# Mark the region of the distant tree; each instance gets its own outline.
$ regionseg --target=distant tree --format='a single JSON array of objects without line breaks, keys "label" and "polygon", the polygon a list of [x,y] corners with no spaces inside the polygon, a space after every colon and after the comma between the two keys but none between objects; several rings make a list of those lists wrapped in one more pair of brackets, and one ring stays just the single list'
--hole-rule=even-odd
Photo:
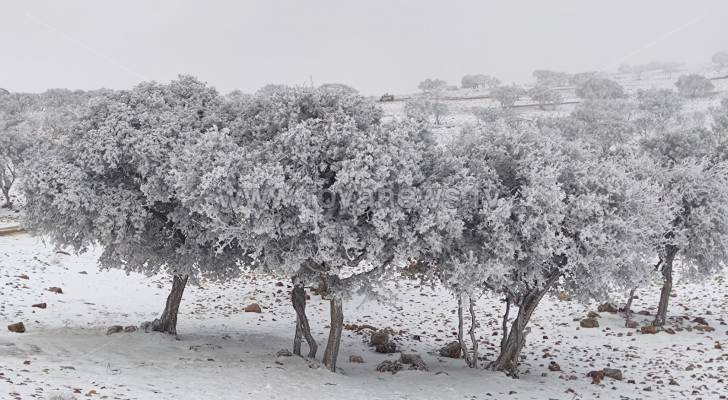
[{"label": "distant tree", "polygon": [[0,191],[4,198],[5,202],[2,207],[8,208],[12,208],[13,204],[11,196],[11,191],[20,174],[20,169],[26,157],[26,153],[31,147],[33,143],[30,135],[26,131],[13,129],[13,130],[0,131]]},{"label": "distant tree", "polygon": [[554,89],[542,84],[538,84],[528,91],[528,95],[535,101],[538,102],[540,110],[545,110],[547,105],[554,106],[564,100],[560,92]]},{"label": "distant tree", "polygon": [[512,108],[515,104],[520,98],[522,96],[526,94],[526,92],[522,87],[515,85],[509,86],[499,86],[491,90],[490,95],[492,98],[499,102],[499,103],[503,109]]},{"label": "distant tree", "polygon": [[447,105],[444,103],[439,101],[432,104],[432,113],[435,119],[435,124],[440,125],[441,123],[441,119],[449,113],[449,109]]},{"label": "distant tree", "polygon": [[724,98],[721,102],[720,107],[715,108],[711,110],[713,121],[714,126],[713,128],[715,131],[723,133],[728,138],[728,98]]},{"label": "distant tree", "polygon": [[712,56],[712,62],[716,64],[721,68],[723,68],[728,67],[728,51],[720,51]]},{"label": "distant tree", "polygon": [[587,100],[578,105],[564,124],[558,124],[563,134],[572,139],[578,139],[590,144],[595,148],[600,149],[602,154],[621,153],[623,149],[633,143],[635,127],[632,121],[636,105],[624,99],[616,99],[614,100]]},{"label": "distant tree", "polygon": [[357,94],[360,92],[359,91],[348,85],[339,83],[326,83],[319,86],[320,91],[321,90],[327,90],[340,91],[353,94]]},{"label": "distant tree", "polygon": [[[21,169],[26,157],[26,154],[32,146],[47,140],[42,134],[42,125],[44,117],[44,106],[40,94],[9,93],[0,97],[0,191],[5,199],[3,207],[12,208],[13,204],[11,196],[11,191],[21,175]],[[48,109],[47,114],[53,114],[53,110]]]},{"label": "distant tree", "polygon": [[429,118],[431,114],[431,106],[430,101],[424,98],[420,97],[416,97],[406,101],[404,107],[404,112],[407,117],[419,122],[429,122]]},{"label": "distant tree", "polygon": [[501,120],[506,120],[512,117],[512,111],[508,109],[504,109],[495,107],[471,107],[471,113],[480,121],[487,124],[493,124]]},{"label": "distant tree", "polygon": [[570,78],[569,74],[562,72],[558,72],[547,70],[537,70],[532,73],[532,76],[537,80],[537,84],[552,87],[565,86],[569,84]]},{"label": "distant tree", "polygon": [[674,91],[667,89],[656,89],[638,90],[637,97],[638,110],[642,112],[636,123],[640,126],[642,131],[645,132],[654,129],[664,129],[679,116],[683,105],[683,99]]},{"label": "distant tree", "polygon": [[446,104],[437,100],[424,97],[416,97],[416,98],[409,100],[405,103],[404,111],[406,116],[420,122],[425,122],[429,123],[431,117],[434,117],[434,123],[440,125],[442,117],[448,114],[449,110]]},{"label": "distant tree", "polygon": [[256,94],[264,95],[274,93],[279,93],[287,88],[287,86],[282,84],[267,84],[262,87],[256,91]]},{"label": "distant tree", "polygon": [[626,64],[621,64],[618,68],[618,70],[619,72],[624,74],[633,73],[634,71],[634,69],[632,65]]},{"label": "distant tree", "polygon": [[426,94],[431,95],[439,95],[443,91],[444,91],[447,86],[447,82],[443,80],[437,79],[431,79],[429,78],[419,83],[418,88]]},{"label": "distant tree", "polygon": [[685,97],[692,98],[702,97],[706,95],[714,89],[714,86],[709,79],[701,75],[695,74],[685,75],[678,78],[677,82],[675,84],[679,94]]},{"label": "distant tree", "polygon": [[461,80],[461,87],[464,88],[480,89],[485,88],[492,88],[499,85],[500,81],[494,77],[482,74],[477,74],[473,75],[465,75]]},{"label": "distant tree", "polygon": [[624,90],[621,85],[616,82],[606,78],[602,78],[594,77],[596,78],[589,79],[581,83],[576,89],[576,95],[582,99],[595,100],[620,99],[626,97]]},{"label": "distant tree", "polygon": [[581,85],[585,82],[593,78],[597,77],[597,73],[595,72],[581,72],[583,73],[578,73],[571,75],[569,80],[569,84],[577,87]]}]

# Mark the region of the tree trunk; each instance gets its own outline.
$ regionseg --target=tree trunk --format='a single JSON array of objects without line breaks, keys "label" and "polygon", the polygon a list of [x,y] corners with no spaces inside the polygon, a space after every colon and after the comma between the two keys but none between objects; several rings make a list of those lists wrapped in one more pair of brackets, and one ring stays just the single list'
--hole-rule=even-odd
[{"label": "tree trunk", "polygon": [[318,346],[311,333],[309,322],[305,313],[306,301],[304,286],[302,284],[294,282],[294,287],[292,291],[292,303],[297,316],[296,321],[296,333],[294,339],[294,354],[301,356],[301,338],[304,336],[309,347],[309,352],[307,357],[312,359],[315,358],[317,352]]},{"label": "tree trunk", "polygon": [[461,347],[461,350],[467,366],[471,368],[477,368],[478,358],[478,343],[475,334],[477,319],[474,312],[474,302],[470,296],[469,298],[469,310],[471,317],[471,325],[468,332],[473,346],[472,355],[469,351],[464,338],[463,298],[461,294],[458,298],[458,341]]},{"label": "tree trunk", "polygon": [[458,341],[461,347],[462,356],[469,367],[471,363],[469,357],[468,348],[466,343],[464,339],[464,333],[463,310],[463,302],[462,295],[458,295],[458,331],[457,335]]},{"label": "tree trunk", "polygon": [[329,368],[329,371],[336,372],[336,365],[343,326],[343,313],[342,300],[336,295],[332,295],[330,302],[330,329],[326,348],[324,353],[323,360],[324,365]]},{"label": "tree trunk", "polygon": [[293,349],[293,354],[298,356],[302,356],[301,352],[302,332],[301,323],[300,319],[296,316],[296,321],[294,338]]},{"label": "tree trunk", "polygon": [[673,266],[673,262],[678,250],[673,246],[668,246],[662,268],[663,280],[663,285],[659,302],[658,309],[653,325],[656,326],[662,326],[666,323],[668,305],[669,303],[669,298],[672,288],[673,278],[672,274]]},{"label": "tree trunk", "polygon": [[12,209],[12,201],[10,196],[10,192],[13,184],[15,180],[15,174],[14,169],[7,165],[2,165],[0,168],[0,191],[2,191],[5,201],[4,208]]},{"label": "tree trunk", "polygon": [[189,275],[174,275],[172,289],[167,299],[164,311],[160,317],[152,322],[151,327],[152,331],[162,332],[175,335],[177,334],[176,328],[177,322],[177,318],[179,307]]},{"label": "tree trunk", "polygon": [[502,337],[500,349],[501,353],[505,352],[506,345],[508,336],[508,321],[510,310],[510,306],[511,302],[509,297],[506,297],[505,302],[506,300],[506,309],[502,321]]},{"label": "tree trunk", "polygon": [[475,331],[477,322],[477,318],[474,311],[474,300],[471,298],[469,298],[469,309],[471,316],[471,326],[469,332],[473,348],[472,354],[470,359],[471,361],[469,366],[472,368],[477,368],[478,364],[478,344],[477,339],[475,335]]},{"label": "tree trunk", "polygon": [[546,283],[543,288],[533,289],[525,293],[518,303],[519,308],[517,316],[512,325],[506,341],[501,346],[501,352],[496,360],[489,365],[489,369],[497,371],[503,371],[514,378],[518,376],[517,368],[519,363],[520,353],[525,343],[526,336],[529,331],[526,330],[527,325],[534,311],[541,300],[558,278],[558,274],[554,274]]},{"label": "tree trunk", "polygon": [[624,311],[626,319],[625,326],[629,325],[629,323],[631,320],[631,309],[634,297],[635,292],[637,288],[635,287],[630,290],[628,297],[628,300],[625,306]]},{"label": "tree trunk", "polygon": [[3,209],[4,208],[12,209],[12,202],[10,197],[9,190],[7,191],[3,189],[2,191],[5,199],[5,204],[3,205]]}]

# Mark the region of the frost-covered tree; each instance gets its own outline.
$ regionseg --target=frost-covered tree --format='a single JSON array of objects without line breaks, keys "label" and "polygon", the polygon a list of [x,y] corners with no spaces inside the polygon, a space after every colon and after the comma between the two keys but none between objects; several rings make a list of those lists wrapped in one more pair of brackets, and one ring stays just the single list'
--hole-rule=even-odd
[{"label": "frost-covered tree", "polygon": [[4,198],[4,203],[1,207],[10,208],[13,206],[11,195],[11,191],[20,173],[19,170],[23,162],[25,153],[31,145],[29,137],[16,130],[4,130],[0,132],[0,191]]},{"label": "frost-covered tree", "polygon": [[418,84],[418,88],[424,93],[430,95],[438,95],[447,88],[447,82],[443,80],[439,79],[434,79],[428,78]]},{"label": "frost-covered tree", "polygon": [[528,94],[532,99],[538,103],[541,110],[545,110],[547,106],[551,105],[554,107],[564,99],[560,92],[548,86],[542,84],[538,84],[529,90]]},{"label": "frost-covered tree", "polygon": [[515,104],[520,98],[522,96],[526,94],[525,90],[519,86],[515,85],[509,86],[499,86],[492,89],[489,95],[501,105],[501,108],[505,109],[512,108]]},{"label": "frost-covered tree", "polygon": [[728,135],[728,98],[726,98],[721,101],[721,105],[711,110],[712,115],[713,119],[713,129],[718,132],[721,132]]},{"label": "frost-covered tree", "polygon": [[371,111],[372,104],[355,95],[301,88],[283,88],[280,92],[255,97],[244,112],[239,125],[225,130],[208,132],[208,138],[188,147],[183,153],[192,156],[195,162],[179,162],[177,192],[192,209],[205,217],[207,230],[216,237],[219,245],[244,242],[254,267],[291,277],[295,284],[292,299],[298,317],[293,349],[300,353],[301,335],[309,344],[309,357],[315,357],[318,346],[312,336],[305,312],[304,285],[317,286],[331,302],[330,330],[323,361],[331,370],[335,370],[343,323],[343,300],[355,289],[371,290],[375,281],[391,266],[403,266],[408,258],[415,256],[420,232],[447,224],[447,220],[437,221],[431,211],[422,212],[416,202],[404,201],[399,188],[415,189],[425,184],[432,171],[434,144],[419,124],[405,123],[382,125],[378,114]]},{"label": "frost-covered tree", "polygon": [[582,73],[577,73],[570,76],[569,83],[569,84],[577,87],[581,85],[585,82],[598,76],[597,72],[580,72]]},{"label": "frost-covered tree", "polygon": [[498,86],[501,81],[496,78],[488,75],[480,74],[476,74],[472,75],[466,75],[462,77],[461,82],[461,87],[464,88],[477,89],[488,88],[492,88]]},{"label": "frost-covered tree", "polygon": [[626,95],[621,85],[614,81],[606,78],[595,77],[582,82],[576,89],[576,95],[582,99],[593,100],[609,100],[625,98]]},{"label": "frost-covered tree", "polygon": [[348,85],[340,83],[326,83],[319,86],[319,89],[322,90],[341,91],[353,94],[355,94],[359,93],[359,91],[352,87]]},{"label": "frost-covered tree", "polygon": [[679,116],[683,106],[683,99],[675,92],[668,89],[648,89],[637,91],[637,107],[640,113],[635,122],[644,133],[659,129],[665,129],[676,122]]},{"label": "frost-covered tree", "polygon": [[13,185],[21,179],[25,159],[31,155],[37,153],[37,148],[68,129],[77,116],[78,112],[90,99],[103,91],[72,91],[65,89],[52,89],[39,94],[21,93],[13,93],[0,97],[0,190],[5,198],[7,207],[11,205],[9,193]]},{"label": "frost-covered tree", "polygon": [[601,150],[603,154],[616,152],[633,142],[635,130],[633,119],[635,108],[634,104],[627,100],[619,99],[617,100],[588,100],[578,105],[571,114],[559,127],[562,133],[568,137],[581,140]]},{"label": "frost-covered tree", "polygon": [[405,103],[404,110],[406,116],[416,121],[430,123],[431,118],[434,118],[434,123],[437,125],[441,124],[441,121],[444,116],[448,114],[449,110],[446,104],[438,100],[425,97],[418,97],[409,100]]},{"label": "frost-covered tree", "polygon": [[537,85],[541,85],[549,87],[553,87],[564,86],[568,85],[570,81],[570,75],[566,73],[547,70],[537,70],[532,73],[532,76],[537,80]]},{"label": "frost-covered tree", "polygon": [[652,175],[660,181],[663,192],[660,199],[674,211],[669,217],[669,225],[663,234],[667,242],[657,250],[659,261],[658,265],[663,277],[663,285],[654,324],[661,327],[666,321],[670,295],[672,288],[674,263],[677,259],[685,269],[685,276],[696,278],[704,276],[726,267],[728,256],[728,164],[720,154],[726,142],[724,134],[703,129],[691,130],[659,131],[641,142],[643,150],[655,160],[657,167]]},{"label": "frost-covered tree", "polygon": [[34,231],[47,236],[59,246],[68,246],[81,253],[92,246],[100,246],[103,251],[99,259],[100,266],[150,274],[167,271],[174,275],[173,287],[161,316],[150,324],[152,330],[176,334],[177,312],[189,276],[228,277],[236,272],[238,256],[233,244],[215,251],[208,237],[211,233],[199,228],[202,217],[181,204],[171,180],[174,172],[171,161],[186,143],[199,140],[208,130],[225,124],[218,113],[220,98],[215,90],[192,77],[183,77],[168,84],[142,83],[130,91],[108,92],[93,99],[67,131],[60,135],[39,156],[32,159],[23,183],[27,203],[24,223]]},{"label": "frost-covered tree", "polygon": [[[511,256],[507,237],[502,234],[510,214],[511,203],[508,198],[500,198],[496,195],[499,188],[498,176],[485,159],[471,156],[467,149],[470,144],[466,137],[477,134],[472,128],[465,128],[466,132],[452,146],[449,152],[439,160],[439,177],[436,181],[445,188],[455,202],[449,205],[451,226],[458,228],[435,231],[439,246],[428,248],[423,254],[428,270],[427,276],[436,278],[457,298],[458,330],[458,339],[466,364],[472,368],[478,367],[478,343],[476,331],[478,324],[475,311],[476,300],[486,292],[489,285],[496,285],[505,274],[503,259]],[[470,337],[471,348],[466,342],[464,324],[465,307],[470,315],[470,328],[467,333]],[[487,125],[490,129],[505,126],[505,121],[499,120]]]},{"label": "frost-covered tree", "polygon": [[[503,370],[515,376],[530,318],[543,296],[559,282],[583,299],[604,297],[614,286],[630,287],[632,283],[614,279],[629,265],[645,262],[660,237],[662,216],[667,213],[658,200],[659,189],[652,182],[635,179],[624,163],[603,159],[575,144],[570,144],[560,138],[535,132],[518,132],[499,130],[462,136],[457,146],[470,172],[489,184],[489,209],[482,209],[482,222],[475,229],[491,237],[479,245],[490,247],[487,261],[479,264],[484,282],[462,273],[465,282],[475,282],[505,298],[504,332],[500,355],[489,367],[495,370]],[[518,307],[518,313],[509,328],[508,324],[511,305]]]},{"label": "frost-covered tree", "polygon": [[702,97],[705,96],[714,89],[714,85],[709,79],[701,75],[695,74],[687,75],[680,76],[675,84],[679,94],[685,97],[692,98]]},{"label": "frost-covered tree", "polygon": [[18,93],[9,93],[0,97],[0,191],[4,199],[3,207],[12,208],[11,191],[20,174],[20,170],[28,150],[35,141],[32,136],[39,135],[39,123],[42,107],[39,95]]}]

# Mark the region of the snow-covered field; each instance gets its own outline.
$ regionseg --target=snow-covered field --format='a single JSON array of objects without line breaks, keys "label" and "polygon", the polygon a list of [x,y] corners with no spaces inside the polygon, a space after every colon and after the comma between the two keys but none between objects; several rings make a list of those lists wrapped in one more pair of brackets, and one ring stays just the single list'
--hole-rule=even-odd
[{"label": "snow-covered field", "polygon": [[[464,361],[437,356],[437,349],[453,339],[457,324],[455,299],[440,289],[419,286],[416,282],[400,283],[399,295],[386,305],[356,297],[346,302],[345,324],[367,324],[400,332],[395,339],[402,351],[421,354],[430,371],[402,371],[395,374],[375,372],[378,362],[400,356],[379,354],[367,345],[367,331],[344,331],[337,375],[297,357],[276,356],[277,351],[291,348],[294,320],[287,287],[272,277],[248,275],[225,284],[202,282],[188,287],[180,309],[179,340],[165,335],[140,332],[105,334],[110,325],[135,325],[154,318],[161,310],[170,285],[168,278],[96,270],[94,252],[78,256],[59,254],[41,240],[23,233],[0,237],[0,317],[7,324],[24,322],[27,332],[14,334],[5,329],[0,334],[0,399],[58,398],[163,399],[590,399],[594,398],[653,399],[677,398],[718,399],[728,395],[728,275],[699,283],[677,282],[671,308],[673,333],[644,334],[625,327],[619,314],[600,313],[599,328],[579,328],[578,320],[597,307],[547,297],[533,317],[518,381],[492,371],[466,369]],[[499,342],[501,305],[497,299],[483,298],[478,301],[479,341],[484,352],[481,364],[493,359]],[[325,341],[329,304],[312,293],[307,309],[318,343]],[[633,310],[653,313],[659,287],[641,289]],[[587,372],[608,367],[622,369],[623,381],[607,378],[599,384],[592,384]],[[253,302],[261,303],[262,313],[245,313],[242,308]],[[694,317],[704,317],[712,329],[695,329]],[[365,363],[349,363],[349,355],[363,356]],[[559,364],[561,371],[549,371],[551,360]],[[648,322],[652,316],[636,315],[637,321]],[[61,287],[62,295],[45,290],[50,287]],[[41,302],[48,303],[45,309],[30,307]]]},{"label": "snow-covered field", "polygon": [[[443,102],[448,106],[448,114],[443,117],[441,126],[433,126],[433,130],[443,141],[447,141],[464,125],[477,123],[477,119],[472,112],[473,108],[484,107],[497,108],[501,106],[495,101],[487,97],[488,90],[459,89],[445,92]],[[690,66],[680,71],[669,74],[660,71],[645,73],[639,78],[636,74],[606,73],[605,77],[613,80],[622,85],[626,93],[633,98],[638,91],[652,88],[676,90],[675,83],[681,75],[698,74],[708,77],[720,77],[728,75],[728,69],[717,70],[712,66]],[[547,110],[541,110],[536,106],[534,101],[526,97],[518,101],[516,110],[523,118],[534,119],[546,116],[551,117],[568,115],[581,100],[574,94],[574,88],[563,90],[564,101],[568,104],[563,104]],[[706,112],[713,107],[718,107],[728,91],[728,79],[718,79],[711,81],[715,87],[713,95],[703,98],[686,100],[683,111],[690,112]],[[385,115],[391,117],[404,115],[404,107],[406,100],[417,96],[419,93],[395,95],[396,101],[378,103],[382,108]],[[527,88],[533,84],[527,84],[523,87]]]}]

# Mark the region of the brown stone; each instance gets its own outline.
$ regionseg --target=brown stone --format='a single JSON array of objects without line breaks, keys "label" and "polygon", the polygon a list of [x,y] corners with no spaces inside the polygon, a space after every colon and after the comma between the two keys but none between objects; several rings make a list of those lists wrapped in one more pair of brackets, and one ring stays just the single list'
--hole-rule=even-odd
[{"label": "brown stone", "polygon": [[560,371],[561,371],[560,365],[554,361],[551,361],[548,367],[549,371],[555,372]]},{"label": "brown stone", "polygon": [[262,310],[261,306],[257,303],[252,303],[244,308],[244,312],[249,312],[260,313],[263,311]]},{"label": "brown stone", "polygon": [[379,372],[390,372],[393,374],[403,369],[403,365],[399,361],[383,360],[375,369]]},{"label": "brown stone", "polygon": [[24,333],[26,330],[24,325],[21,321],[17,323],[11,324],[7,326],[7,327],[10,332],[19,333]]},{"label": "brown stone", "polygon": [[462,351],[460,343],[457,341],[453,341],[440,348],[439,352],[440,356],[444,357],[453,358],[457,359],[461,357]]},{"label": "brown stone", "polygon": [[20,274],[22,275],[18,275],[17,278],[27,280],[29,280],[29,276],[25,274]]},{"label": "brown stone", "polygon": [[422,359],[418,354],[411,354],[401,353],[399,363],[406,364],[410,365],[409,370],[415,370],[428,371],[428,367]]},{"label": "brown stone", "polygon": [[618,307],[611,303],[605,303],[598,306],[597,310],[600,312],[617,313],[618,311]]},{"label": "brown stone", "polygon": [[635,329],[639,327],[639,323],[638,322],[633,320],[630,320],[626,322],[625,325],[626,328]]},{"label": "brown stone", "polygon": [[110,326],[107,330],[106,335],[111,335],[117,333],[123,332],[124,331],[124,327],[120,325],[112,325],[114,326]]},{"label": "brown stone", "polygon": [[63,292],[61,288],[59,287],[51,287],[47,289],[49,291],[58,294],[63,294]]},{"label": "brown stone", "polygon": [[127,333],[132,333],[137,331],[138,329],[138,327],[133,325],[128,326],[124,327],[124,332]]},{"label": "brown stone", "polygon": [[692,322],[702,325],[709,325],[705,318],[701,317],[695,317]]},{"label": "brown stone", "polygon": [[655,334],[658,332],[658,328],[657,327],[652,325],[647,325],[649,326],[642,326],[640,329],[642,334]]},{"label": "brown stone", "polygon": [[397,346],[395,342],[391,341],[390,341],[383,344],[376,345],[375,347],[375,351],[379,353],[385,354],[389,354],[397,352]]},{"label": "brown stone", "polygon": [[350,355],[349,360],[350,363],[364,363],[364,360],[362,356],[358,355]]},{"label": "brown stone", "polygon": [[604,376],[609,377],[616,380],[620,380],[620,382],[623,378],[622,370],[610,368],[604,368],[602,371],[604,375]]},{"label": "brown stone", "polygon": [[580,326],[583,328],[595,328],[599,327],[599,324],[597,320],[593,318],[585,318],[580,321]]},{"label": "brown stone", "polygon": [[379,330],[372,333],[370,339],[370,344],[375,346],[379,345],[383,345],[389,342],[389,333],[383,330]]},{"label": "brown stone", "polygon": [[695,326],[695,330],[702,332],[712,332],[715,330],[714,328],[707,325],[702,325],[698,324],[700,325]]},{"label": "brown stone", "polygon": [[592,384],[598,384],[603,380],[605,375],[603,371],[590,371],[587,375],[587,377],[591,377],[592,379]]},{"label": "brown stone", "polygon": [[36,308],[45,309],[47,308],[47,304],[45,303],[36,303],[38,304],[33,304],[32,307]]}]

